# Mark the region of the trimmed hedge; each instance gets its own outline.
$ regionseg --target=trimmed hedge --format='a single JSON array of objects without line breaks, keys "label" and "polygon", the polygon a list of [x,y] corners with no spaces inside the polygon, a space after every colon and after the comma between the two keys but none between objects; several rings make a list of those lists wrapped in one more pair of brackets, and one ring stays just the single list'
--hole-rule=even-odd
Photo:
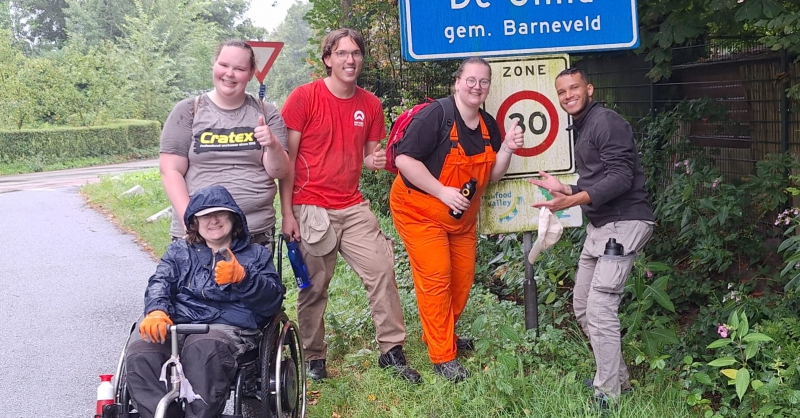
[{"label": "trimmed hedge", "polygon": [[120,120],[107,125],[90,127],[62,127],[43,129],[26,129],[15,131],[0,131],[0,163],[9,163],[22,159],[39,158],[45,160],[57,160],[130,154],[138,150],[157,148],[159,144],[160,132],[160,123],[156,121],[134,120]]}]

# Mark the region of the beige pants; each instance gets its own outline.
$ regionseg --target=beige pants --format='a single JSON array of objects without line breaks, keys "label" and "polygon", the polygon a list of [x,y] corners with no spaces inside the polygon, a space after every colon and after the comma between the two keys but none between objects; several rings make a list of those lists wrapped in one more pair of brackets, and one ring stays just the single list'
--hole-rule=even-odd
[{"label": "beige pants", "polygon": [[[385,353],[397,345],[403,345],[406,336],[403,315],[394,273],[394,243],[380,231],[376,216],[370,211],[369,202],[364,202],[342,210],[327,210],[331,224],[336,234],[337,244],[331,252],[324,256],[314,256],[307,253],[301,244],[299,247],[310,276],[311,285],[298,293],[298,322],[306,360],[326,359],[327,344],[324,340],[325,332],[324,316],[328,299],[328,288],[335,270],[337,254],[341,254],[350,267],[359,275],[365,287],[376,332],[376,337],[381,353]],[[293,212],[296,218],[300,219],[300,205],[293,205]]]},{"label": "beige pants", "polygon": [[[578,322],[590,341],[597,367],[593,383],[595,394],[611,397],[619,396],[621,389],[630,387],[629,374],[622,355],[620,329],[618,310],[626,281],[638,253],[642,250],[652,234],[653,223],[642,221],[620,221],[607,224],[599,228],[589,224],[587,228],[587,237],[578,263],[573,298],[574,311]],[[624,256],[604,256],[605,246],[609,238],[613,238],[624,247]]]}]

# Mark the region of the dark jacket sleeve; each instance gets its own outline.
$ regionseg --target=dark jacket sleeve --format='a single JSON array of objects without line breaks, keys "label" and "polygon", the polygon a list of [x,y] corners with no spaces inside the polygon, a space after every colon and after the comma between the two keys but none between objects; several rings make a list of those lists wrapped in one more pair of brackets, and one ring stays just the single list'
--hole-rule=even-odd
[{"label": "dark jacket sleeve", "polygon": [[155,310],[161,310],[167,313],[171,317],[175,315],[172,299],[176,290],[176,284],[180,275],[180,270],[177,265],[176,260],[176,256],[179,251],[178,244],[176,243],[169,246],[166,252],[157,266],[156,271],[149,279],[145,293],[144,310],[145,315]]},{"label": "dark jacket sleeve", "polygon": [[604,178],[586,189],[591,199],[591,204],[596,207],[604,204],[628,191],[632,185],[634,174],[634,166],[636,150],[630,125],[617,114],[606,114],[603,119],[595,128],[595,144],[599,152],[599,158],[603,166]]},{"label": "dark jacket sleeve", "polygon": [[240,299],[245,308],[256,314],[266,317],[271,316],[280,311],[283,301],[284,287],[275,269],[270,252],[264,246],[250,245],[247,250],[255,251],[254,257],[243,265],[246,272],[245,278],[239,283],[231,285],[230,289],[234,295]]}]

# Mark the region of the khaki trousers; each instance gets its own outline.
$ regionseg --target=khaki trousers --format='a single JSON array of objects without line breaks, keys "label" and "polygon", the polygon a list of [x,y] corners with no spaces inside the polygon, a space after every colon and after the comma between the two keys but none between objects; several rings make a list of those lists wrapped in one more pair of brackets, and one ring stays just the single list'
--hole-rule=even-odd
[{"label": "khaki trousers", "polygon": [[[643,221],[620,221],[607,224],[597,228],[590,224],[587,227],[587,237],[578,263],[573,298],[573,306],[578,323],[589,339],[594,355],[597,369],[593,382],[595,394],[610,397],[618,397],[621,389],[630,387],[629,374],[622,355],[621,346],[620,324],[618,316],[618,310],[626,281],[638,253],[640,253],[651,236],[653,227],[652,223]],[[624,247],[624,256],[604,256],[605,246],[609,238],[613,238]]]},{"label": "khaki trousers", "polygon": [[[394,243],[380,231],[377,219],[370,209],[369,202],[365,202],[340,210],[327,210],[337,241],[336,245],[329,254],[322,256],[314,256],[307,253],[302,244],[299,247],[310,276],[310,285],[298,293],[298,323],[306,361],[326,358],[327,344],[324,340],[325,333],[324,314],[327,306],[329,285],[333,277],[337,258],[337,254],[341,254],[350,267],[359,275],[366,289],[372,318],[376,331],[376,338],[380,351],[384,354],[397,345],[403,345],[406,335],[403,314],[394,273]],[[296,218],[300,219],[301,205],[293,205],[293,212]]]}]

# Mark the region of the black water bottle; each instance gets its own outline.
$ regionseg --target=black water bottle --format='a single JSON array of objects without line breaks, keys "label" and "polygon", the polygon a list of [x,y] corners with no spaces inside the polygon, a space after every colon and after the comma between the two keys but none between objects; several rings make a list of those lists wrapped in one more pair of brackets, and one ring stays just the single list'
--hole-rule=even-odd
[{"label": "black water bottle", "polygon": [[[468,182],[463,185],[461,189],[461,194],[471,201],[477,190],[477,179],[471,178]],[[456,213],[453,209],[449,212],[451,216],[456,219],[461,219],[464,212],[460,212]]]},{"label": "black water bottle", "polygon": [[613,255],[622,256],[624,252],[624,248],[621,244],[617,243],[615,238],[610,238],[606,244],[605,248],[604,255]]}]

